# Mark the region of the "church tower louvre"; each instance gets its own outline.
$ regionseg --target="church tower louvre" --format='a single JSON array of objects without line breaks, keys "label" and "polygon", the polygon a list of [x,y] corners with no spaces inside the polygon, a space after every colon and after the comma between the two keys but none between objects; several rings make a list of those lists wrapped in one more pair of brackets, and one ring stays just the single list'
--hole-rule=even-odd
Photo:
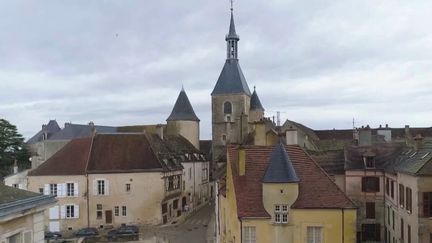
[{"label": "church tower louvre", "polygon": [[235,29],[233,9],[231,6],[231,14],[229,31],[225,38],[227,47],[226,52],[227,57],[221,73],[211,94],[212,100],[212,139],[213,161],[224,161],[225,151],[226,144],[237,144],[242,142],[249,132],[249,116],[251,97],[251,93],[245,78],[239,64],[238,54],[238,43],[240,39]]}]

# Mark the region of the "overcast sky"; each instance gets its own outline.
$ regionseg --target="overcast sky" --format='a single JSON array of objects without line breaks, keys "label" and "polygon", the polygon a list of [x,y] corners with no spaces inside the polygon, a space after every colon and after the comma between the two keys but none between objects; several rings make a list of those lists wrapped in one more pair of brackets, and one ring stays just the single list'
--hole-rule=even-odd
[{"label": "overcast sky", "polygon": [[[201,123],[202,138],[211,137],[211,116],[210,95],[225,61],[225,35],[228,31],[229,19],[229,1],[168,0],[148,1],[11,1],[0,1],[0,116],[18,126],[19,131],[28,138],[40,130],[42,124],[55,118],[62,127],[64,122],[85,123],[92,121],[101,125],[130,125],[164,123],[170,113],[183,84]],[[282,120],[291,119],[315,129],[350,128],[354,117],[358,126],[369,124],[375,126],[388,123],[392,127],[401,127],[405,125],[430,127],[432,123],[432,1],[372,0],[236,0],[234,13],[237,32],[240,36],[239,49],[240,65],[252,91],[254,85],[269,117],[280,111]]]}]

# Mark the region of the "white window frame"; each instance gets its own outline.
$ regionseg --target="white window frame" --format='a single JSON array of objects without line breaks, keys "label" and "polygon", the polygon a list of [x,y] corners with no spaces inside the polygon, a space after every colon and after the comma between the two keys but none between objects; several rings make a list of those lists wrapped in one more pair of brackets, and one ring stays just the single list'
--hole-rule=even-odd
[{"label": "white window frame", "polygon": [[254,226],[244,226],[243,228],[243,232],[242,243],[256,243],[256,227]]},{"label": "white window frame", "polygon": [[69,219],[77,217],[75,215],[75,208],[73,204],[67,204],[69,205],[65,205],[66,211],[66,219]]},{"label": "white window frame", "polygon": [[71,182],[67,182],[66,185],[66,195],[67,197],[71,197],[75,196],[75,183]]},{"label": "white window frame", "polygon": [[[322,243],[323,241],[323,227],[319,226],[307,226],[306,229],[306,242],[309,243]],[[313,238],[310,238],[311,237]]]},{"label": "white window frame", "polygon": [[114,209],[114,216],[120,216],[120,213],[119,206],[115,206]]},{"label": "white window frame", "polygon": [[288,205],[284,204],[277,204],[276,206],[275,204],[275,208],[274,215],[275,215],[274,222],[280,224],[287,224],[288,222]]},{"label": "white window frame", "polygon": [[50,183],[52,184],[49,184],[49,195],[59,196],[58,195],[58,185],[54,183]]}]

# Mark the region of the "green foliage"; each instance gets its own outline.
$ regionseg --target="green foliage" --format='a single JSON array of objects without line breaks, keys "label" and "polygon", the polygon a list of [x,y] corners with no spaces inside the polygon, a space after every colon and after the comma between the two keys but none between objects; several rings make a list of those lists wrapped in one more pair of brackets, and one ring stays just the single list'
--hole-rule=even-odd
[{"label": "green foliage", "polygon": [[10,123],[6,120],[0,118],[0,178],[11,173],[14,161],[16,159],[18,163],[18,167],[22,170],[23,169],[30,168],[31,164],[29,160],[30,154],[24,143],[24,139],[22,135],[18,133],[16,126]]}]

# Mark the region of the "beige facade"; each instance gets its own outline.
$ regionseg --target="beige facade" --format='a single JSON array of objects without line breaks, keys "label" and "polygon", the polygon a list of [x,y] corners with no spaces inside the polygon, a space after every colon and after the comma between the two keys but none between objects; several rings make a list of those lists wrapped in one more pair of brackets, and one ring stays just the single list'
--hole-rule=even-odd
[{"label": "beige facade", "polygon": [[199,149],[199,121],[198,121],[179,120],[181,121],[167,121],[167,134],[170,135],[180,135],[187,139],[189,142],[193,144],[195,148]]},{"label": "beige facade", "polygon": [[70,176],[28,176],[29,190],[35,192],[42,193],[46,195],[56,195],[57,203],[45,211],[45,225],[47,230],[55,232],[60,231],[64,232],[77,230],[87,225],[87,214],[85,210],[87,207],[87,201],[86,197],[87,193],[87,183],[85,175],[78,175],[74,176],[70,175]]},{"label": "beige facade", "polygon": [[8,219],[0,221],[0,243],[18,242],[29,243],[44,243],[44,208],[36,208],[27,212],[23,215],[19,214],[12,216]]},{"label": "beige facade", "polygon": [[[181,204],[180,200],[181,192],[181,172],[172,173],[168,175],[161,172],[148,172],[144,173],[124,173],[102,174],[88,174],[89,188],[89,208],[88,206],[90,226],[95,227],[103,227],[107,225],[133,224],[148,225],[155,225],[164,223],[171,221],[181,215]],[[168,176],[178,176],[178,181],[172,183],[177,184],[176,189],[171,189],[167,191]]]},{"label": "beige facade", "polygon": [[[389,191],[386,195],[386,230],[388,242],[408,242],[429,243],[432,238],[432,221],[430,217],[423,215],[423,192],[432,192],[432,177],[428,176],[422,177],[401,173],[393,174],[386,173],[386,181],[388,178],[389,186]],[[391,184],[394,184],[393,191]],[[408,196],[410,191],[411,196]]]},{"label": "beige facade", "polygon": [[32,155],[31,157],[32,167],[33,169],[37,167],[48,159],[67,144],[71,140],[45,140],[31,144],[28,145],[30,151]]},{"label": "beige facade", "polygon": [[209,161],[203,162],[186,162],[182,163],[183,167],[183,193],[182,202],[186,201],[189,209],[192,210],[202,205],[210,199],[209,176]]}]

